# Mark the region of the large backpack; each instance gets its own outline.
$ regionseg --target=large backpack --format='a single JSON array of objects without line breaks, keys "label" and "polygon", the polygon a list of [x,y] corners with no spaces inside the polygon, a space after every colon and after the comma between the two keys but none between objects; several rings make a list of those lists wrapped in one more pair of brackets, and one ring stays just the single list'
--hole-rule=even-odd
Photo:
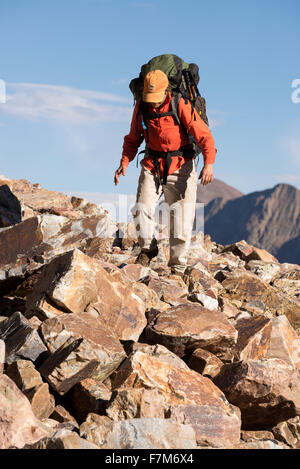
[{"label": "large backpack", "polygon": [[[200,80],[199,72],[199,68],[195,63],[188,64],[176,55],[170,54],[165,54],[153,58],[146,64],[143,65],[138,78],[131,80],[129,87],[134,97],[135,101],[141,99],[141,111],[145,125],[147,120],[146,111],[147,106],[143,106],[142,95],[145,76],[152,70],[159,69],[163,71],[168,77],[172,92],[171,107],[174,117],[178,124],[182,126],[178,114],[178,106],[179,100],[183,97],[186,103],[189,101],[195,110],[206,124],[209,125],[206,110],[206,100],[201,96],[197,86]],[[191,143],[194,148],[195,156],[201,154],[201,148],[197,145],[193,136],[187,134]],[[184,126],[185,131],[187,132]]]}]

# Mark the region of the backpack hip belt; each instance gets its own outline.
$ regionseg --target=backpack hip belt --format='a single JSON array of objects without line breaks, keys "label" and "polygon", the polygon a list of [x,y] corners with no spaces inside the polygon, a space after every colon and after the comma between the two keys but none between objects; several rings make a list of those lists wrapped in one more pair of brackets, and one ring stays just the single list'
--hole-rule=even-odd
[{"label": "backpack hip belt", "polygon": [[[159,186],[167,183],[167,178],[172,161],[172,156],[182,156],[188,159],[193,159],[195,156],[195,152],[192,150],[191,145],[187,145],[180,148],[179,150],[163,152],[164,151],[156,151],[148,148],[146,152],[146,157],[152,157],[155,170],[156,170],[157,182],[157,191],[158,193]],[[166,160],[165,163],[164,171],[163,175],[163,179],[161,179],[160,174],[160,169],[159,158],[162,158]]]}]

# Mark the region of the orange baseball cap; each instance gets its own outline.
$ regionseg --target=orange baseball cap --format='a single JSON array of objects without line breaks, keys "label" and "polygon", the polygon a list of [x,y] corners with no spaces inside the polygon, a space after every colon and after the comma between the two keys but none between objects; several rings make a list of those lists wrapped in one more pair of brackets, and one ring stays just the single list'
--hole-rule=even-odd
[{"label": "orange baseball cap", "polygon": [[157,69],[149,72],[146,76],[144,80],[143,101],[148,102],[158,103],[164,100],[165,92],[168,86],[169,82],[167,75],[161,70]]}]

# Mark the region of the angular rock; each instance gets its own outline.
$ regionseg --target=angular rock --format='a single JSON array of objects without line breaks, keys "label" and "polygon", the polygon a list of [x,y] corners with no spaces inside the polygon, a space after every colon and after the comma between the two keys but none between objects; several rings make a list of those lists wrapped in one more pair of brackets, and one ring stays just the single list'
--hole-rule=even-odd
[{"label": "angular rock", "polygon": [[98,447],[102,447],[106,443],[108,433],[111,431],[114,422],[106,416],[102,416],[92,413],[88,415],[88,416],[85,422],[80,425],[79,433],[80,437],[84,438],[90,442],[97,445]]},{"label": "angular rock", "polygon": [[250,272],[241,269],[237,269],[233,272],[223,272],[221,282],[227,293],[221,295],[228,298],[231,301],[238,299],[242,307],[253,314],[268,315],[269,317],[283,315],[284,313],[291,323],[296,329],[300,324],[300,301],[283,293],[279,292],[274,288]]},{"label": "angular rock", "polygon": [[111,332],[110,330],[87,313],[77,314],[70,314],[66,313],[56,318],[46,320],[42,324],[40,328],[41,335],[51,354],[47,361],[43,363],[39,371],[47,380],[53,389],[63,395],[76,384],[86,378],[95,376],[101,381],[111,374],[125,357],[125,353],[120,343]]},{"label": "angular rock", "polygon": [[111,393],[106,387],[103,383],[96,379],[88,378],[75,385],[71,392],[70,400],[72,405],[73,413],[78,421],[84,421],[89,413],[94,413],[103,414],[106,406],[111,397]]},{"label": "angular rock", "polygon": [[42,384],[43,382],[41,377],[39,373],[35,368],[32,362],[27,360],[23,360],[19,359],[14,362],[7,367],[6,374],[8,376],[13,380],[18,387],[23,393]]},{"label": "angular rock", "polygon": [[50,418],[57,422],[62,423],[71,423],[74,428],[79,428],[78,424],[74,417],[63,407],[61,405],[57,405],[54,409],[50,416]]},{"label": "angular rock", "polygon": [[22,215],[21,210],[21,206],[20,202],[16,196],[12,193],[8,185],[4,184],[0,186],[0,228],[5,227],[19,223],[21,220]]},{"label": "angular rock", "polygon": [[6,363],[10,364],[19,358],[28,359],[35,363],[39,363],[47,351],[47,349],[40,338],[38,333],[25,317],[19,312],[15,312],[13,315],[0,323],[0,338],[5,342],[6,348]]},{"label": "angular rock", "polygon": [[133,419],[114,423],[111,432],[108,433],[106,442],[103,446],[103,449],[196,449],[195,433],[192,427],[188,425],[184,425],[164,419],[152,418],[146,419]]},{"label": "angular rock", "polygon": [[[47,266],[27,302],[27,315],[32,315],[39,311],[47,315],[49,311],[44,308],[43,303],[45,299],[56,308],[61,310],[61,312],[76,313],[82,312],[89,308],[97,312],[102,321],[120,340],[137,340],[146,324],[145,309],[140,298],[135,295],[127,284],[122,283],[106,272],[98,261],[90,258],[78,250],[73,250],[56,258]],[[56,312],[52,316],[57,316]]]},{"label": "angular rock", "polygon": [[257,316],[253,317],[245,318],[236,321],[235,326],[238,332],[238,339],[234,349],[235,361],[250,359],[257,360],[266,356],[267,351],[269,347],[272,328],[272,320],[264,317],[265,316]]},{"label": "angular rock", "polygon": [[158,343],[162,344],[181,357],[199,347],[209,351],[218,357],[231,360],[231,350],[237,339],[237,332],[227,319],[223,313],[217,310],[211,311],[199,305],[184,305],[168,309],[168,310],[157,314],[145,330],[145,337],[151,344]]},{"label": "angular rock", "polygon": [[25,392],[24,393],[29,400],[34,414],[39,420],[42,420],[49,417],[52,413],[54,409],[55,405],[55,401],[54,397],[50,394],[49,389],[49,384],[45,383],[40,384],[40,385]]},{"label": "angular rock", "polygon": [[276,258],[267,251],[248,244],[244,239],[240,241],[224,247],[223,252],[231,252],[235,255],[246,261],[257,260],[268,262],[278,262]]},{"label": "angular rock", "polygon": [[164,419],[168,409],[167,405],[165,409],[164,397],[159,391],[158,389],[147,389],[143,388],[133,389],[122,389],[113,393],[111,401],[106,409],[106,413],[109,418],[116,421],[138,418],[159,418]]},{"label": "angular rock", "polygon": [[200,349],[202,348],[198,348],[193,351],[192,355],[188,358],[187,364],[191,369],[205,376],[210,378],[214,378],[220,371],[223,365],[222,361],[214,355],[206,350]]},{"label": "angular rock", "polygon": [[186,272],[185,280],[188,286],[190,293],[197,293],[202,294],[204,293],[214,298],[221,292],[223,288],[221,284],[202,269],[198,265],[187,269]]},{"label": "angular rock", "polygon": [[0,374],[0,449],[6,449],[10,447],[22,448],[26,443],[31,444],[47,435],[47,432],[36,418],[33,413],[31,406],[28,400],[9,377],[3,374]]},{"label": "angular rock", "polygon": [[137,282],[143,279],[148,276],[151,272],[151,269],[150,269],[139,264],[128,264],[123,267],[122,266],[121,272],[123,276],[127,279],[132,282]]},{"label": "angular rock", "polygon": [[283,361],[278,359],[263,359],[261,360],[251,360],[238,362],[224,365],[219,373],[214,380],[214,383],[222,390],[229,401],[240,408],[242,416],[242,420],[244,428],[260,429],[267,429],[282,421],[286,420],[300,414],[300,378],[298,372],[292,367]]},{"label": "angular rock", "polygon": [[268,349],[265,358],[278,358],[282,360],[296,368],[300,368],[300,341],[299,337],[290,324],[286,316],[280,316],[273,319],[272,322],[272,327],[270,339]]},{"label": "angular rock", "polygon": [[160,300],[156,292],[143,283],[139,282],[134,282],[131,284],[131,288],[134,294],[138,296],[143,302],[145,306],[146,311],[152,309],[150,308],[154,308],[160,311],[163,311],[170,308],[170,305]]},{"label": "angular rock", "polygon": [[268,283],[272,281],[275,276],[280,272],[281,264],[277,263],[279,262],[273,263],[256,260],[252,260],[246,263],[246,269],[255,274],[262,280],[268,282]]},{"label": "angular rock", "polygon": [[78,450],[99,449],[96,445],[87,441],[86,439],[80,438],[78,434],[72,431],[63,428],[58,430],[50,437],[46,437],[40,440],[33,444],[24,446],[24,449],[65,449],[69,450],[74,449]]},{"label": "angular rock", "polygon": [[[211,444],[217,447],[238,444],[240,437],[240,420],[234,409],[230,406],[222,393],[210,380],[191,370],[173,354],[165,349],[164,354],[160,351],[164,349],[161,345],[157,353],[157,346],[149,347],[143,350],[137,350],[130,355],[119,368],[112,383],[113,389],[120,391],[124,389],[146,389],[157,390],[164,398],[163,406],[165,415],[170,416],[172,411],[175,419],[184,420],[189,420],[196,433],[198,444]],[[177,406],[180,406],[180,411],[176,412]]]},{"label": "angular rock", "polygon": [[278,423],[275,427],[271,428],[275,438],[280,441],[293,448],[300,448],[300,420],[299,415],[286,421]]}]

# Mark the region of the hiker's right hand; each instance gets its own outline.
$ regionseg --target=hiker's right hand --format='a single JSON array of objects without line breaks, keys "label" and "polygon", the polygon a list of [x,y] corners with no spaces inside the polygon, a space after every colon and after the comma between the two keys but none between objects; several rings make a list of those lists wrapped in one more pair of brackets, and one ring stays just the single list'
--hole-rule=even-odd
[{"label": "hiker's right hand", "polygon": [[118,169],[115,171],[114,182],[115,185],[118,185],[119,180],[119,176],[122,174],[124,176],[125,176],[126,170],[128,168],[124,167],[126,166],[120,165]]}]

